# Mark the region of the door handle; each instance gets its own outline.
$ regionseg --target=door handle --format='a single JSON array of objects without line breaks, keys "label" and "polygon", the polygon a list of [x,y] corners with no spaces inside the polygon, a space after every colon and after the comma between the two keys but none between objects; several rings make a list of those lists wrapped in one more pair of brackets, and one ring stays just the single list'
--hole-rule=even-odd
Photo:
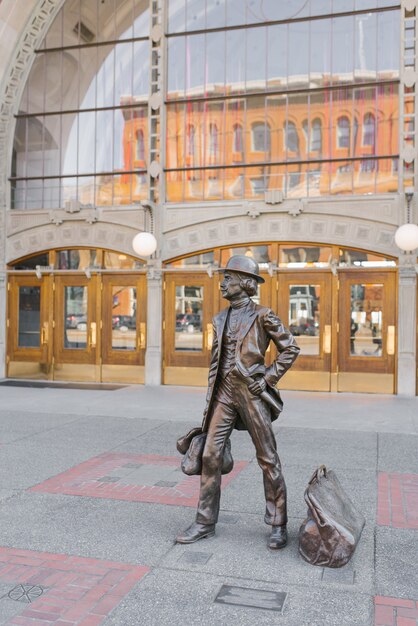
[{"label": "door handle", "polygon": [[97,341],[97,325],[95,322],[91,322],[90,325],[90,334],[89,347],[94,348],[96,347]]},{"label": "door handle", "polygon": [[138,349],[145,349],[146,347],[146,323],[142,321],[139,325],[139,330],[137,342]]},{"label": "door handle", "polygon": [[323,351],[326,355],[331,353],[331,325],[326,325],[324,326],[323,347]]},{"label": "door handle", "polygon": [[212,323],[208,323],[206,327],[205,338],[205,346],[206,350],[210,350],[212,349],[213,341],[213,328]]},{"label": "door handle", "polygon": [[46,345],[48,344],[49,336],[49,327],[48,322],[44,322],[41,331],[41,345]]},{"label": "door handle", "polygon": [[395,353],[395,326],[390,324],[387,328],[387,333],[386,350],[388,355],[394,355]]}]

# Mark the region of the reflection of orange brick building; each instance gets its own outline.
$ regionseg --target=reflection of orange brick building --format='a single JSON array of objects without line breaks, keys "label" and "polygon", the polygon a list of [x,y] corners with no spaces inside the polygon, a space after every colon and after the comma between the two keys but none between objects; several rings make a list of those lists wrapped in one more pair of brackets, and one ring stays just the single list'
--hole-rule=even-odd
[{"label": "reflection of orange brick building", "polygon": [[[396,84],[389,83],[378,86],[342,87],[338,89],[263,96],[250,96],[222,101],[179,103],[169,105],[167,109],[166,158],[167,201],[214,199],[264,198],[265,191],[279,190],[289,197],[297,197],[355,193],[393,192],[397,190],[398,122],[398,92]],[[117,192],[121,197],[132,188],[133,198],[142,199],[141,178],[145,190],[145,176],[140,172],[146,168],[145,156],[148,139],[146,116],[141,112],[125,109],[124,150],[124,171],[138,170],[139,174],[126,174],[121,176]]]},{"label": "reflection of orange brick building", "polygon": [[[169,172],[167,176],[167,192],[169,201],[187,200],[222,197],[226,199],[264,197],[264,190],[280,189],[289,197],[315,196],[342,193],[360,193],[397,191],[398,102],[396,85],[388,85],[375,88],[343,88],[329,92],[320,91],[310,94],[280,95],[248,98],[219,104],[218,111],[211,102],[204,105],[176,106],[169,108],[167,118],[167,168],[226,166],[225,173],[218,169],[195,170],[190,172]],[[377,155],[391,158],[376,160]],[[239,167],[244,163],[253,167]]]}]

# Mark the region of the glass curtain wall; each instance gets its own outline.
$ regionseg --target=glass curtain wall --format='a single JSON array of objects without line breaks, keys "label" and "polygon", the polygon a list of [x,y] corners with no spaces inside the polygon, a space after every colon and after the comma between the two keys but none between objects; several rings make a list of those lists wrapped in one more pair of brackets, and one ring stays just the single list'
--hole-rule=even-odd
[{"label": "glass curtain wall", "polygon": [[149,85],[149,0],[67,0],[51,26],[40,49],[36,51],[36,56],[22,97],[16,126],[11,177],[12,195],[11,208],[25,209],[62,207],[68,202],[77,201],[84,205],[128,205],[147,196],[146,159],[148,140],[147,106]]},{"label": "glass curtain wall", "polygon": [[263,198],[266,191],[280,189],[289,197],[317,196],[338,194],[395,192],[398,185],[398,103],[400,14],[399,2],[383,0],[238,0],[168,0],[167,73],[166,193],[168,201],[179,202],[209,199]]}]

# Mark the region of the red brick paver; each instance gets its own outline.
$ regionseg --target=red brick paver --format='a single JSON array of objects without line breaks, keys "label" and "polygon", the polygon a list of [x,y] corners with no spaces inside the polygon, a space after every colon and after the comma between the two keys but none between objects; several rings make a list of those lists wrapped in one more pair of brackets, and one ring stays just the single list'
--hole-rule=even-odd
[{"label": "red brick paver", "polygon": [[377,525],[388,526],[395,528],[418,529],[418,474],[384,473],[380,472],[378,481]]},{"label": "red brick paver", "polygon": [[376,596],[375,599],[375,626],[418,626],[418,600],[403,599],[390,597]]},{"label": "red brick paver", "polygon": [[[200,476],[187,476],[179,472],[176,487],[150,486],[138,484],[129,484],[129,475],[124,478],[122,483],[114,482],[99,482],[103,477],[117,474],[118,470],[129,464],[134,464],[159,467],[176,468],[180,467],[180,457],[168,457],[156,455],[140,455],[125,453],[104,453],[85,462],[65,472],[51,478],[31,488],[30,491],[48,493],[73,495],[124,500],[135,502],[143,502],[195,507],[198,499],[200,480]],[[248,463],[243,461],[235,461],[233,471],[222,478],[222,487],[227,486],[242,470]]]},{"label": "red brick paver", "polygon": [[6,623],[15,626],[33,626],[37,624],[60,626],[98,626],[123,598],[149,570],[147,567],[67,555],[0,547],[0,582],[10,583],[10,589],[18,585],[40,585],[46,588],[43,594],[27,604],[21,604],[22,609],[19,613]]}]

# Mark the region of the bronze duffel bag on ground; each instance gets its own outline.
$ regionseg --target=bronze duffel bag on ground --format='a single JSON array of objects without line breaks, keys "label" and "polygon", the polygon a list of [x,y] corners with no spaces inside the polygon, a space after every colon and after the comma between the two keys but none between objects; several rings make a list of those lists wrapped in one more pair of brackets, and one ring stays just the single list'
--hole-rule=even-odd
[{"label": "bronze duffel bag on ground", "polygon": [[314,565],[335,568],[345,565],[351,558],[359,541],[366,520],[347,496],[333,471],[321,466],[314,473],[305,492],[305,500],[308,506],[308,516],[300,527],[299,534],[299,552],[305,560]]}]

